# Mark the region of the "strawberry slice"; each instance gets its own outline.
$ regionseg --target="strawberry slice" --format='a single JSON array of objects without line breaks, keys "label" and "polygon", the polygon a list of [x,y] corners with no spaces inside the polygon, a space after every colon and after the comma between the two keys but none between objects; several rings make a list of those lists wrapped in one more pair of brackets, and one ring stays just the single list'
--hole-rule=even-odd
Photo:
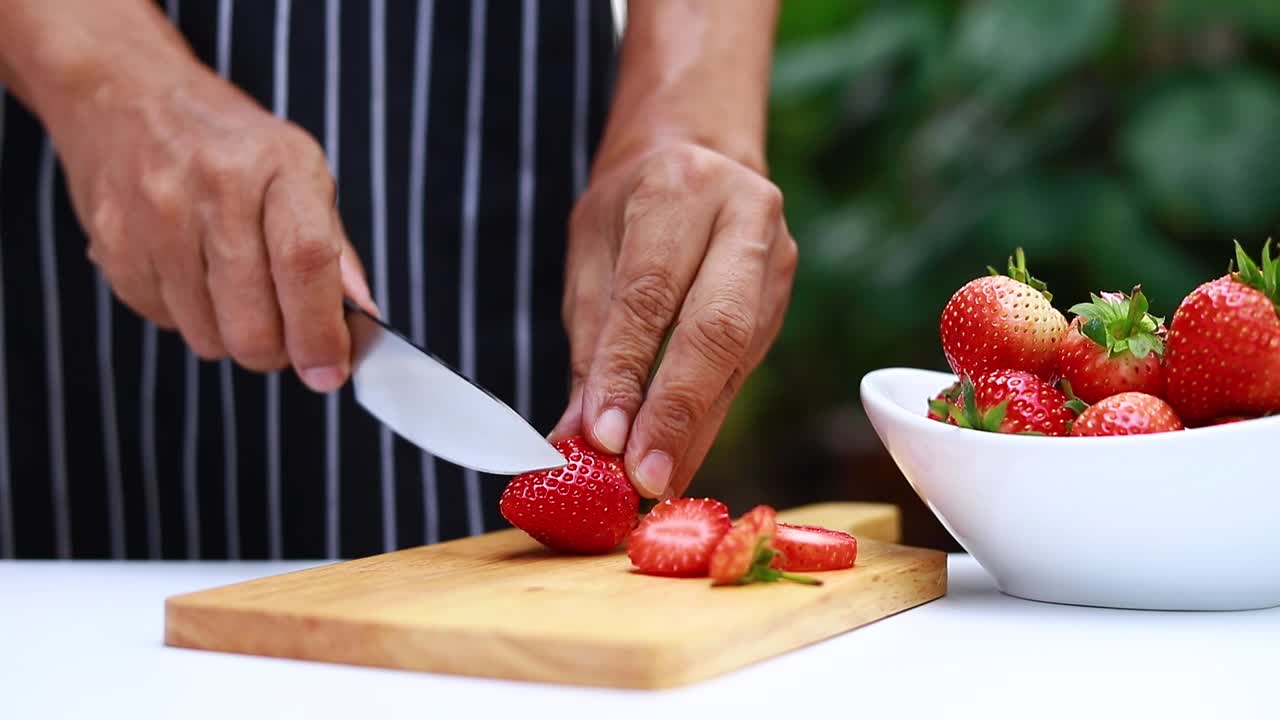
[{"label": "strawberry slice", "polygon": [[678,498],[666,500],[654,506],[630,534],[627,551],[632,564],[642,572],[655,575],[678,577],[695,577],[708,575],[711,555],[717,544],[732,525],[727,506],[720,501],[708,498]]},{"label": "strawberry slice", "polygon": [[810,526],[801,526],[778,523],[773,545],[777,552],[771,567],[786,571],[823,571],[852,568],[856,561],[858,546],[856,538],[849,534],[825,528]]},{"label": "strawberry slice", "polygon": [[710,560],[710,574],[715,585],[744,584],[755,582],[774,582],[783,580],[812,585],[822,585],[821,581],[814,578],[792,574],[770,566],[777,555],[772,543],[777,531],[776,512],[771,506],[760,505],[743,515],[724,535],[716,546]]}]

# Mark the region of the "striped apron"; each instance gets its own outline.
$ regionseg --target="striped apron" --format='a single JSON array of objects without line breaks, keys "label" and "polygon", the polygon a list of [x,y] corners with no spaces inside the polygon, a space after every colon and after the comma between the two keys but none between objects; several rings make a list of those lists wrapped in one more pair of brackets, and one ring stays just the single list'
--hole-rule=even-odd
[{"label": "striped apron", "polygon": [[[386,430],[354,403],[349,387],[324,397],[308,391],[291,372],[262,375],[194,357],[176,333],[158,330],[118,302],[84,254],[86,241],[66,193],[57,153],[37,122],[14,98],[0,95],[0,558],[274,559],[355,557],[484,532],[504,526],[496,505],[506,478],[469,472],[424,454]],[[367,269],[376,301],[391,323],[503,398],[543,433],[551,430],[567,400],[568,352],[559,314],[568,214],[584,184],[609,101],[615,47],[614,19],[607,0],[168,0],[164,7],[202,60],[274,112],[299,124],[322,143],[337,179],[342,220]]]}]

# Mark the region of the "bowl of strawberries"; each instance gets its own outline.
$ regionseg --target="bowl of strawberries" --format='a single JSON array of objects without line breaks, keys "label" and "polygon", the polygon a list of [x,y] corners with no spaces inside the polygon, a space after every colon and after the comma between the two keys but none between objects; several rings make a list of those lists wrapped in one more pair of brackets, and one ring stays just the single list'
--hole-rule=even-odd
[{"label": "bowl of strawberries", "polygon": [[1268,445],[1280,441],[1280,259],[1272,259],[1268,241],[1258,264],[1239,246],[1226,274],[1203,283],[1182,299],[1168,323],[1151,315],[1143,291],[1099,293],[1060,312],[1046,286],[1029,272],[1020,249],[1006,271],[975,278],[956,291],[940,314],[940,342],[951,372],[906,368],[884,368],[863,377],[860,395],[875,430],[911,486],[957,541],[988,571],[1005,594],[1032,600],[1104,607],[1173,610],[1235,610],[1280,606],[1280,467]]}]

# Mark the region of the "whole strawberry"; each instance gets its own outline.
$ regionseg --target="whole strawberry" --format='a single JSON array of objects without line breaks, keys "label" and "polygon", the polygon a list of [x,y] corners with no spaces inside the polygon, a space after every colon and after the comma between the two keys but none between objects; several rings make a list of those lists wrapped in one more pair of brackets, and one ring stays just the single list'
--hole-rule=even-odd
[{"label": "whole strawberry", "polygon": [[1071,436],[1104,436],[1150,434],[1184,430],[1183,424],[1172,407],[1160,398],[1142,392],[1124,392],[1103,399],[1084,410],[1073,424]]},{"label": "whole strawberry", "polygon": [[940,325],[941,346],[948,363],[957,377],[974,376],[993,370],[1018,370],[1028,372],[1050,382],[1056,379],[1057,348],[1067,329],[1066,319],[1051,303],[1052,297],[1044,283],[1029,274],[1023,251],[1019,248],[1009,262],[1008,275],[1001,275],[991,268],[991,275],[970,280],[951,297],[942,311]]},{"label": "whole strawberry", "polygon": [[1015,370],[997,370],[961,380],[961,396],[959,402],[951,406],[950,415],[955,424],[963,428],[997,433],[1066,436],[1069,432],[1071,422],[1077,417],[1069,397],[1054,385],[1028,372]]},{"label": "whole strawberry", "polygon": [[1165,395],[1163,363],[1165,329],[1162,319],[1148,314],[1149,302],[1137,286],[1131,296],[1115,293],[1091,296],[1091,302],[1074,305],[1070,310],[1075,316],[1058,350],[1058,372],[1068,382],[1075,396],[1086,403],[1092,404],[1112,395],[1129,391],[1141,392],[1160,397]]},{"label": "whole strawberry", "polygon": [[1166,367],[1167,399],[1187,425],[1199,425],[1218,417],[1233,415],[1263,415],[1280,409],[1280,261],[1271,257],[1269,240],[1263,247],[1261,268],[1235,243],[1238,270],[1196,287],[1182,302],[1172,318],[1166,346]]},{"label": "whole strawberry", "polygon": [[501,514],[509,522],[549,548],[568,553],[597,554],[611,551],[621,543],[638,523],[639,495],[626,476],[620,458],[596,451],[581,437],[573,437],[554,444],[568,462],[562,468],[523,474],[512,479],[504,490],[499,502]]}]

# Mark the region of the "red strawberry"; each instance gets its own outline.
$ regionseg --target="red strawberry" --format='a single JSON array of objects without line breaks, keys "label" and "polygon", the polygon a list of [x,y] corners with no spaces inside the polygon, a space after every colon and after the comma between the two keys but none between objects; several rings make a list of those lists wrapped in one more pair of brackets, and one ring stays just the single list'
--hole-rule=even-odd
[{"label": "red strawberry", "polygon": [[819,527],[790,525],[778,522],[773,545],[777,553],[771,566],[781,570],[799,572],[837,570],[853,567],[857,558],[858,544],[856,538],[846,533]]},{"label": "red strawberry", "polygon": [[1158,397],[1139,392],[1126,392],[1108,397],[1089,407],[1074,421],[1071,436],[1105,436],[1146,434],[1179,431],[1184,429],[1183,424],[1171,406]]},{"label": "red strawberry", "polygon": [[1078,316],[1073,319],[1058,352],[1058,369],[1062,378],[1068,382],[1075,396],[1086,403],[1095,403],[1109,396],[1128,391],[1142,392],[1163,398],[1165,387],[1162,361],[1164,350],[1163,336],[1165,332],[1162,319],[1148,315],[1149,304],[1140,287],[1136,287],[1130,297],[1115,293],[1092,296],[1092,302],[1077,304],[1069,310]]},{"label": "red strawberry", "polygon": [[1240,416],[1226,416],[1207,421],[1201,425],[1205,426],[1209,426],[1230,424],[1255,419],[1247,416]]},{"label": "red strawberry", "polygon": [[1166,357],[1167,399],[1187,424],[1197,425],[1217,417],[1229,415],[1261,415],[1280,410],[1280,260],[1270,257],[1270,240],[1264,245],[1261,268],[1236,244],[1238,270],[1199,286],[1184,299],[1171,320]]},{"label": "red strawberry", "polygon": [[805,584],[822,584],[817,579],[795,575],[770,567],[776,555],[772,542],[777,530],[776,513],[772,507],[760,505],[743,515],[724,535],[716,546],[711,557],[709,571],[714,585],[747,584],[753,582],[772,582],[784,579]]},{"label": "red strawberry", "polygon": [[569,463],[561,468],[518,475],[509,482],[500,499],[500,510],[504,518],[547,547],[564,552],[595,554],[607,552],[617,547],[638,523],[639,496],[623,470],[620,458],[597,452],[581,437],[556,442],[555,446]]},{"label": "red strawberry", "polygon": [[727,506],[722,502],[712,499],[675,498],[662,501],[646,514],[629,536],[627,550],[631,563],[641,571],[648,574],[681,577],[706,576],[709,572],[710,559],[713,551],[732,523]]},{"label": "red strawberry", "polygon": [[1068,396],[1053,385],[1028,372],[1013,370],[998,370],[983,374],[971,379],[967,377],[961,381],[961,399],[950,407],[950,415],[955,424],[963,428],[997,433],[1066,436],[1076,415]]},{"label": "red strawberry", "polygon": [[1067,329],[1065,317],[1051,305],[1052,297],[1044,283],[1028,274],[1023,249],[1019,248],[1009,262],[1009,276],[1001,276],[992,268],[990,276],[977,278],[963,285],[947,303],[941,314],[940,333],[942,348],[948,363],[958,377],[978,375],[993,370],[1022,370],[1051,382],[1056,379],[1057,348]]},{"label": "red strawberry", "polygon": [[951,417],[949,407],[959,401],[961,386],[960,382],[956,382],[941,391],[928,403],[928,409],[927,418],[934,420],[955,424]]}]

